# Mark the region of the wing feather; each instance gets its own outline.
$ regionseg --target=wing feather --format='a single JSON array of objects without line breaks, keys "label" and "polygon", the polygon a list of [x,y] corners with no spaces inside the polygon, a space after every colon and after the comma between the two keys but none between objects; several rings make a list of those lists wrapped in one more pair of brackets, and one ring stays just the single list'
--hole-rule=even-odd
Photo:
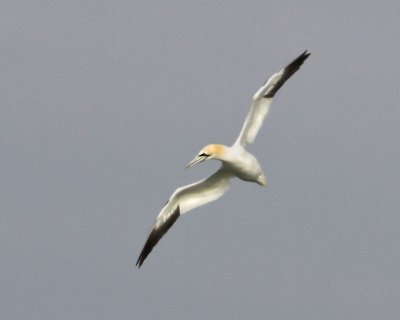
[{"label": "wing feather", "polygon": [[308,57],[311,54],[305,51],[288,65],[284,68],[272,75],[256,93],[253,98],[253,100],[241,131],[238,138],[235,143],[241,144],[243,146],[249,143],[253,143],[257,134],[261,127],[265,118],[267,115],[273,98],[276,93],[282,86],[300,67]]},{"label": "wing feather", "polygon": [[163,236],[172,226],[181,215],[193,209],[209,202],[217,200],[220,197],[229,189],[230,184],[229,179],[233,176],[228,172],[222,168],[221,168],[208,178],[186,186],[179,188],[175,191],[157,217],[155,222],[144,246],[140,254],[136,264],[139,268],[155,246]]}]

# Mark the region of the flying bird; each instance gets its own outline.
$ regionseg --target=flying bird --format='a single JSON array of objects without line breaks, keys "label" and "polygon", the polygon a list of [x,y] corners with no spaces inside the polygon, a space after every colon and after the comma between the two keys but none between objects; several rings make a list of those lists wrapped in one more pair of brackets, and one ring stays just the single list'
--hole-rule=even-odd
[{"label": "flying bird", "polygon": [[253,96],[252,102],[243,126],[237,139],[232,146],[228,146],[220,144],[210,144],[201,149],[194,159],[188,163],[187,167],[208,160],[214,159],[221,161],[221,166],[217,171],[207,178],[189,185],[178,188],[169,199],[157,217],[150,233],[137,261],[136,265],[140,268],[143,263],[154,247],[180,216],[195,208],[220,198],[230,188],[230,179],[236,177],[242,180],[256,183],[262,186],[267,186],[267,179],[256,157],[245,149],[246,145],[254,142],[255,138],[268,112],[274,96],[281,87],[301,66],[311,53],[305,51],[288,65],[271,76]]}]

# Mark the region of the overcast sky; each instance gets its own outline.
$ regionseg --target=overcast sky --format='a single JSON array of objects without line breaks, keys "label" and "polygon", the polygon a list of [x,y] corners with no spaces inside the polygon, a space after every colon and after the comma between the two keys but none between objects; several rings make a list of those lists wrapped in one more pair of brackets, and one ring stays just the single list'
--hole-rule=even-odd
[{"label": "overcast sky", "polygon": [[[178,319],[398,319],[400,314],[400,62],[400,1],[208,1],[35,1],[2,0],[0,6],[0,319]],[[139,271],[134,265],[157,213],[176,187],[204,178],[219,166],[215,161],[185,169],[185,165],[206,143],[232,143],[238,135],[253,94],[270,75],[307,49],[313,53],[303,66],[279,91],[255,144],[248,149],[257,156],[270,182],[267,188],[236,180],[227,195],[182,217],[156,247]]]}]

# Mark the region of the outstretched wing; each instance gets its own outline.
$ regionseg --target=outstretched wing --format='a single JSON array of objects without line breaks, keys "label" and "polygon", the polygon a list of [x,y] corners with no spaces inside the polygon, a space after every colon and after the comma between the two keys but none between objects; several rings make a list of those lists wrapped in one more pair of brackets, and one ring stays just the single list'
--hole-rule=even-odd
[{"label": "outstretched wing", "polygon": [[280,88],[300,67],[310,54],[306,51],[284,68],[272,75],[256,93],[253,98],[251,106],[239,136],[235,143],[238,143],[244,146],[248,143],[253,143],[258,132],[261,127],[270,107],[273,97]]},{"label": "outstretched wing", "polygon": [[172,226],[178,218],[181,215],[193,209],[209,202],[217,200],[220,197],[227,191],[230,185],[229,179],[233,176],[222,168],[221,168],[208,178],[192,184],[179,188],[175,191],[159,214],[154,224],[146,242],[140,254],[136,264],[139,268],[155,246],[163,236]]}]

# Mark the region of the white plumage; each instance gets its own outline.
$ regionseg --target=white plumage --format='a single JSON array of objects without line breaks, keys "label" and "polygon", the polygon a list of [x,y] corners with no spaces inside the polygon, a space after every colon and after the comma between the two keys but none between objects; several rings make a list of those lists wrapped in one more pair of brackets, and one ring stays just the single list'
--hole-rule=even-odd
[{"label": "white plumage", "polygon": [[237,139],[233,145],[229,147],[221,144],[211,144],[204,147],[198,154],[188,165],[188,167],[206,160],[214,159],[222,161],[221,168],[209,177],[200,181],[177,189],[172,195],[157,217],[149,236],[138,258],[136,265],[140,267],[153,248],[161,238],[175,222],[179,216],[197,207],[216,200],[224,194],[229,188],[231,178],[236,177],[242,180],[247,181],[254,182],[264,186],[267,184],[267,180],[258,161],[255,156],[248,152],[244,147],[249,143],[253,143],[259,131],[268,112],[273,98],[275,94],[284,83],[288,79],[297,71],[310,54],[306,51],[284,68],[272,75],[256,93],[253,97],[252,103],[240,133]]}]

